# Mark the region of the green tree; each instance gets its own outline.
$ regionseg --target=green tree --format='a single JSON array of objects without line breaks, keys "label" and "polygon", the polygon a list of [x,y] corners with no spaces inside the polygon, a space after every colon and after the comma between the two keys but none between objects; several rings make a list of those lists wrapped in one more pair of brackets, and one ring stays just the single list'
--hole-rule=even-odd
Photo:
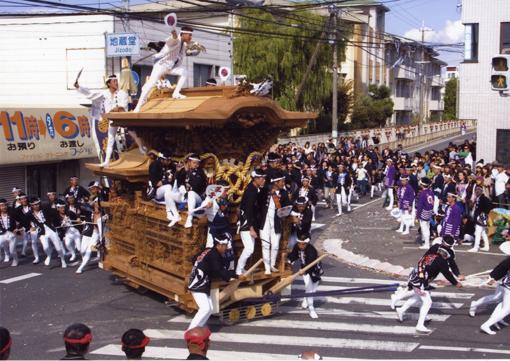
[{"label": "green tree", "polygon": [[369,86],[369,96],[358,96],[354,104],[352,116],[352,127],[356,129],[381,127],[385,125],[387,120],[393,113],[393,102],[391,98],[391,90],[386,86],[383,85],[379,86],[374,84]]},{"label": "green tree", "polygon": [[[350,129],[350,124],[345,122],[352,109],[354,100],[353,87],[353,81],[347,81],[338,86],[337,98],[338,110],[338,122],[339,130],[346,130]],[[319,114],[314,131],[320,133],[327,132],[331,132],[332,128],[331,120],[332,118],[332,98],[329,94],[322,102],[322,112]]]},{"label": "green tree", "polygon": [[[269,75],[273,77],[273,94],[275,98],[284,108],[292,110],[306,110],[321,111],[324,97],[331,97],[332,79],[331,71],[332,59],[332,47],[325,42],[320,47],[316,62],[307,78],[300,100],[297,105],[295,100],[296,90],[303,77],[310,59],[319,40],[326,24],[329,19],[306,11],[292,12],[291,18],[286,16],[279,18],[268,12],[258,9],[243,9],[241,13],[250,17],[237,16],[239,32],[234,36],[234,73],[239,74],[244,74],[252,81],[257,81]],[[339,63],[344,55],[345,44],[339,41]],[[263,33],[282,33],[288,36],[273,36]],[[259,34],[254,34],[250,32],[258,30]]]},{"label": "green tree", "polygon": [[457,78],[452,78],[446,82],[445,94],[444,101],[444,119],[449,120],[453,119],[457,119],[457,90],[458,82]]}]

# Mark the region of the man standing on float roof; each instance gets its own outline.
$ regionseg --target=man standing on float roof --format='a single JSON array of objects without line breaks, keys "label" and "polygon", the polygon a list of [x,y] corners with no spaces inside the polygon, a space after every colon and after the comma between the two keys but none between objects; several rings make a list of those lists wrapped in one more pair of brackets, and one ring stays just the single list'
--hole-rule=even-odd
[{"label": "man standing on float roof", "polygon": [[134,112],[139,112],[146,101],[150,91],[155,86],[157,82],[162,76],[169,75],[180,76],[172,96],[175,100],[185,98],[180,92],[187,78],[187,71],[182,62],[183,58],[186,54],[186,45],[191,42],[193,30],[191,27],[185,26],[181,28],[179,37],[174,29],[171,33],[171,36],[166,40],[165,44],[159,53],[155,55],[156,61],[154,65],[150,76],[142,88],[141,94]]}]

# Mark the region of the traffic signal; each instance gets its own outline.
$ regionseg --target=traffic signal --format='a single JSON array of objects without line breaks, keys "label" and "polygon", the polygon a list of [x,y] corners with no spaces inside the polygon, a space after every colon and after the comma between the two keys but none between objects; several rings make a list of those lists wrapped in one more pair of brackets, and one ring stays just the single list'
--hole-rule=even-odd
[{"label": "traffic signal", "polygon": [[497,55],[492,58],[492,63],[491,84],[492,90],[499,91],[509,91],[509,73],[510,55]]}]

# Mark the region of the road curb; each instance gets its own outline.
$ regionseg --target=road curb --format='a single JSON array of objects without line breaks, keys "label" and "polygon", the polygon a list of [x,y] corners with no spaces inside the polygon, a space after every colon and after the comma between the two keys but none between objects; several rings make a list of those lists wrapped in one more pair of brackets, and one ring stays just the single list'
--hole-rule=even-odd
[{"label": "road curb", "polygon": [[344,249],[342,245],[344,241],[341,239],[334,239],[330,238],[322,241],[321,244],[323,251],[328,253],[343,262],[360,268],[366,269],[380,273],[383,273],[389,276],[397,278],[403,278],[407,279],[413,268],[405,268],[399,265],[394,265],[388,262],[373,259],[364,255],[356,254],[351,251]]}]

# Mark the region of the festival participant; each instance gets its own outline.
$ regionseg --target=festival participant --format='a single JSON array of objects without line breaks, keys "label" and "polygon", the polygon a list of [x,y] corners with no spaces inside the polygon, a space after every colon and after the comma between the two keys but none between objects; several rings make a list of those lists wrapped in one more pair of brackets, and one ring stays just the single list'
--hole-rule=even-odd
[{"label": "festival participant", "polygon": [[[310,242],[310,237],[302,233],[298,238],[297,243],[293,248],[291,252],[288,256],[289,263],[293,263],[299,260],[301,269],[307,266],[318,258],[318,253],[315,247]],[[299,272],[303,277],[306,293],[314,293],[317,291],[321,277],[324,273],[320,262],[305,272],[301,270]],[[304,298],[302,302],[302,307],[308,309],[310,317],[314,319],[319,318],[314,307],[314,300],[313,296]]]},{"label": "festival participant", "polygon": [[208,358],[206,357],[210,342],[210,338],[211,332],[207,327],[194,327],[196,328],[188,329],[185,333],[184,338],[186,342],[189,353],[187,360],[208,360]]},{"label": "festival participant", "polygon": [[297,241],[303,236],[306,238],[311,238],[311,226],[313,214],[312,213],[311,207],[307,199],[307,198],[301,196],[297,198],[294,204],[293,208],[291,212],[292,222],[292,228],[290,233],[288,246],[289,250],[293,249]]},{"label": "festival participant", "polygon": [[430,222],[433,215],[434,199],[434,194],[430,188],[432,183],[428,177],[421,178],[419,183],[421,187],[421,191],[419,192],[416,210],[416,215],[419,221],[420,227],[421,237],[423,244],[420,249],[430,249]]},{"label": "festival participant", "polygon": [[128,360],[138,360],[142,359],[143,353],[145,352],[145,348],[150,342],[150,338],[145,335],[142,330],[136,329],[128,329],[122,336],[121,340],[122,350],[125,354]]},{"label": "festival participant", "polygon": [[7,248],[9,253],[5,255],[7,257],[3,261],[7,263],[10,262],[10,258],[7,258],[8,254],[12,257],[12,262],[11,266],[16,267],[18,264],[18,257],[16,247],[16,238],[15,234],[18,230],[18,224],[13,210],[10,207],[9,209],[7,200],[2,198],[0,201],[0,248]]},{"label": "festival participant", "polygon": [[149,198],[154,198],[158,201],[164,201],[165,203],[167,218],[170,222],[167,227],[172,227],[177,223],[180,218],[179,214],[176,208],[174,209],[175,204],[173,198],[175,176],[177,169],[175,164],[167,157],[163,154],[154,150],[149,150],[148,155],[151,160],[149,167],[149,187],[150,191],[148,191]]},{"label": "festival participant", "polygon": [[61,360],[85,360],[85,357],[89,350],[89,347],[92,340],[92,334],[90,328],[85,325],[81,323],[76,323],[69,326],[65,331],[63,337],[66,351],[66,355]]},{"label": "festival participant", "polygon": [[413,291],[414,295],[406,301],[402,307],[396,309],[399,321],[403,322],[407,310],[420,302],[420,309],[418,321],[416,327],[416,331],[422,333],[429,333],[432,331],[425,326],[426,317],[432,305],[432,301],[429,289],[429,284],[441,273],[450,283],[458,288],[462,288],[462,285],[451,272],[447,261],[450,256],[449,250],[439,246],[436,253],[432,254],[425,254],[419,261],[417,267],[414,268],[409,277],[408,289]]},{"label": "festival participant", "polygon": [[71,176],[69,180],[69,186],[65,189],[64,194],[65,195],[69,195],[69,194],[73,195],[76,201],[76,202],[81,203],[85,201],[85,199],[89,197],[90,195],[89,191],[85,188],[79,184],[79,178],[75,176]]},{"label": "festival participant", "polygon": [[[129,96],[125,90],[119,89],[118,78],[114,75],[110,75],[104,82],[108,89],[104,91],[94,92],[83,86],[80,86],[77,80],[74,84],[75,88],[89,99],[93,101],[93,110],[98,113],[96,117],[103,117],[105,113],[116,112],[127,112],[128,108]],[[113,125],[109,121],[107,147],[104,160],[100,165],[102,167],[108,167],[112,156],[115,143],[115,138],[119,127]],[[146,153],[146,149],[139,138],[134,131],[128,131],[128,134],[134,139],[142,153]],[[79,197],[76,198],[81,201]]]},{"label": "festival participant", "polygon": [[278,253],[281,234],[283,230],[281,218],[277,214],[279,209],[290,204],[287,193],[284,189],[285,185],[285,177],[282,172],[273,172],[270,181],[270,190],[267,186],[261,196],[262,203],[260,229],[260,236],[262,243],[262,253],[265,270],[265,274],[271,274],[271,272],[279,272],[275,266]]},{"label": "festival participant", "polygon": [[162,76],[171,75],[179,77],[176,87],[172,95],[173,99],[182,99],[186,97],[180,93],[187,79],[187,72],[182,60],[186,54],[187,46],[192,40],[193,29],[188,26],[181,27],[180,36],[174,29],[171,33],[171,36],[167,38],[163,47],[155,56],[157,60],[152,69],[151,75],[144,85],[136,107],[133,112],[139,112],[147,100],[148,94]]},{"label": "festival participant", "polygon": [[483,194],[483,189],[480,187],[475,187],[475,195],[476,197],[473,210],[473,218],[475,222],[475,226],[474,243],[473,248],[467,252],[478,252],[480,246],[480,242],[483,237],[484,244],[483,251],[489,251],[489,239],[487,233],[487,224],[489,213],[492,208],[490,200]]},{"label": "festival participant", "polygon": [[384,184],[385,190],[382,197],[389,196],[389,203],[386,209],[388,210],[392,210],[394,205],[394,190],[396,171],[395,167],[391,158],[386,159],[386,166],[384,172]]},{"label": "festival participant", "polygon": [[240,236],[244,248],[239,258],[236,270],[236,275],[242,275],[245,271],[246,262],[253,253],[255,245],[255,241],[259,239],[260,221],[260,213],[261,205],[260,199],[261,189],[263,189],[265,184],[265,173],[260,169],[255,169],[251,174],[252,181],[246,188],[243,194],[240,205]]},{"label": "festival participant", "polygon": [[295,201],[299,197],[304,197],[308,200],[310,207],[312,211],[312,221],[315,221],[315,212],[318,199],[316,191],[311,185],[311,176],[306,175],[301,178],[301,185],[292,196],[292,200]]},{"label": "festival participant", "polygon": [[350,198],[351,192],[352,183],[352,179],[349,173],[345,168],[344,164],[338,164],[338,172],[334,174],[335,183],[336,191],[335,189],[337,206],[338,211],[337,216],[342,215],[342,210],[343,206],[347,206],[347,212],[351,212]]},{"label": "festival participant", "polygon": [[59,226],[57,212],[53,209],[41,209],[41,202],[38,197],[34,197],[30,202],[31,210],[27,215],[27,216],[32,228],[34,228],[38,238],[43,246],[44,251],[47,257],[44,262],[44,266],[49,266],[51,261],[52,249],[50,245],[50,241],[60,257],[62,269],[67,267],[64,255],[64,252],[62,243],[56,232],[56,227]]},{"label": "festival participant", "polygon": [[415,199],[415,193],[413,188],[409,183],[409,175],[402,175],[400,178],[401,184],[398,189],[398,202],[400,213],[400,226],[397,232],[403,235],[408,235],[410,227],[412,223],[412,214],[411,216],[414,201]]},{"label": "festival participant", "polygon": [[499,302],[486,322],[480,326],[481,331],[489,335],[494,335],[497,333],[491,329],[492,325],[497,327],[498,323],[507,326],[509,325],[503,319],[510,314],[510,257],[508,257],[497,265],[490,274],[490,279],[488,284],[492,285],[497,281],[501,281],[498,285],[493,295],[486,296],[472,302],[469,309],[469,315],[474,318],[478,308],[484,305]]},{"label": "festival participant", "polygon": [[[188,289],[191,293],[199,309],[190,323],[188,330],[198,327],[205,327],[213,309],[212,300],[210,294],[211,284],[211,280],[219,278],[226,282],[233,278],[237,277],[234,271],[226,270],[223,257],[227,250],[228,244],[231,240],[230,234],[222,234],[214,237],[214,248],[207,248],[197,256],[193,266],[189,280]],[[240,278],[244,277],[241,274]]]},{"label": "festival participant", "polygon": [[62,201],[58,200],[56,204],[56,208],[58,215],[58,234],[61,240],[63,240],[65,246],[67,250],[71,255],[70,262],[73,262],[76,258],[76,251],[79,252],[81,243],[81,235],[78,223],[81,222],[79,216],[76,215],[76,213],[70,210],[68,205]]}]

